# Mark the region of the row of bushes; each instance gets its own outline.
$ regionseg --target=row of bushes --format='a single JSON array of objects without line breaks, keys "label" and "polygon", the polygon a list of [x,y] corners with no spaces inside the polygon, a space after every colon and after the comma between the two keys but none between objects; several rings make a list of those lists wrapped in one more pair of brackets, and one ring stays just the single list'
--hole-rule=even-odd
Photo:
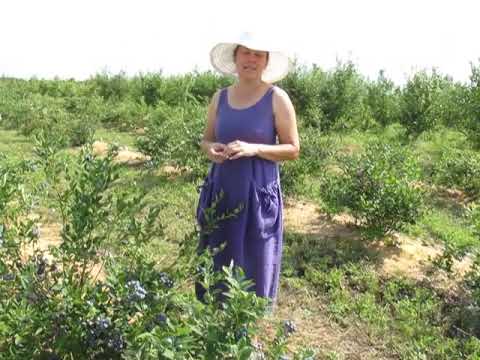
[{"label": "row of bushes", "polygon": [[[439,126],[453,127],[464,132],[476,145],[480,145],[479,129],[480,105],[480,67],[473,65],[469,84],[459,83],[435,71],[421,71],[413,75],[402,88],[397,86],[380,72],[378,78],[373,81],[365,79],[352,63],[339,63],[333,70],[325,71],[318,67],[309,68],[298,66],[283,80],[279,83],[290,95],[302,122],[308,127],[313,127],[325,131],[345,129],[364,129],[398,123],[406,127],[407,135],[415,136]],[[160,73],[143,74],[130,78],[121,73],[116,75],[99,74],[86,81],[79,82],[72,80],[25,80],[0,78],[0,113],[12,126],[31,121],[30,116],[39,108],[30,104],[42,103],[44,108],[60,106],[69,113],[74,113],[84,121],[92,116],[100,123],[109,124],[125,129],[145,126],[146,119],[154,107],[166,105],[176,107],[189,103],[205,105],[216,89],[232,83],[233,79],[207,72],[165,77]],[[58,104],[58,99],[62,99],[62,104]]]},{"label": "row of bushes", "polygon": [[[443,147],[436,161],[424,168],[422,174],[412,156],[407,156],[401,143],[371,147],[357,156],[332,159],[337,147],[332,137],[323,136],[326,129],[339,128],[331,120],[336,118],[343,129],[351,126],[350,120],[368,113],[371,120],[365,126],[378,122],[385,126],[394,121],[399,121],[404,134],[409,135],[428,132],[443,115],[443,125],[454,125],[462,110],[464,115],[469,107],[459,107],[456,101],[462,99],[454,89],[463,89],[475,95],[474,81],[480,82],[477,69],[473,68],[472,87],[456,84],[434,73],[430,76],[423,72],[415,75],[403,89],[398,89],[381,74],[377,82],[368,84],[359,75],[352,64],[339,64],[333,72],[327,73],[315,67],[310,71],[298,68],[283,81],[282,86],[289,90],[304,116],[299,125],[302,141],[302,156],[299,161],[282,164],[282,181],[286,192],[293,192],[309,177],[324,173],[322,192],[326,210],[333,212],[348,208],[370,232],[383,234],[396,230],[418,218],[421,199],[418,188],[411,185],[420,181],[460,188],[475,198],[480,192],[480,184],[476,180],[480,173],[480,161],[476,151],[453,150]],[[20,130],[27,135],[40,131],[52,135],[66,145],[79,145],[86,142],[99,124],[126,128],[138,126],[144,127],[144,134],[137,138],[136,145],[143,152],[151,157],[154,165],[173,164],[180,168],[186,168],[193,179],[203,178],[207,169],[207,161],[198,148],[205,120],[208,95],[225,79],[209,73],[165,78],[158,75],[151,75],[128,79],[121,75],[110,77],[103,75],[82,83],[72,81],[56,82],[33,80],[28,82],[12,81],[13,89],[3,85],[0,90],[4,95],[1,110],[4,123]],[[151,86],[150,101],[137,100],[148,82]],[[332,160],[341,169],[339,174],[321,171]],[[171,86],[177,93],[172,99],[160,91]],[[458,97],[445,95],[444,89],[449,89]],[[23,94],[26,85],[32,93]],[[402,112],[404,117],[396,118]]]}]

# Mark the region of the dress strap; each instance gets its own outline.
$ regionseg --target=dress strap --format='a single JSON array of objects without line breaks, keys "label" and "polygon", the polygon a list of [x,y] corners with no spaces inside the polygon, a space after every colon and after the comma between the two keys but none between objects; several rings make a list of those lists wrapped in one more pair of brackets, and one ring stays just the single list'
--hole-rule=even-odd
[{"label": "dress strap", "polygon": [[268,88],[267,93],[270,97],[271,93],[272,95],[275,87],[275,85],[271,85],[269,89]]},{"label": "dress strap", "polygon": [[222,88],[220,93],[218,107],[226,105],[225,104],[227,93],[227,88],[225,87],[226,88]]}]

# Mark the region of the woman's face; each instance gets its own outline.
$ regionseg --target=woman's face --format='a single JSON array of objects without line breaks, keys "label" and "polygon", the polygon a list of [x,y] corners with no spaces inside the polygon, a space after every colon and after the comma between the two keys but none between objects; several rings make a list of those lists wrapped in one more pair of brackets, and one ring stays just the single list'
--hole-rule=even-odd
[{"label": "woman's face", "polygon": [[267,57],[268,53],[264,51],[253,50],[246,47],[240,45],[236,51],[235,60],[236,67],[239,77],[250,79],[256,79],[261,78],[262,72],[266,68],[267,64]]}]

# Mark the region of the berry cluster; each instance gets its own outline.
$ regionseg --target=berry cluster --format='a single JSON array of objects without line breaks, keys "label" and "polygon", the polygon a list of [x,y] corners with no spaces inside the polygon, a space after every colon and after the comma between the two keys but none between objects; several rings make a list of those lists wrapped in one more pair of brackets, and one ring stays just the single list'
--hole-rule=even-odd
[{"label": "berry cluster", "polygon": [[167,318],[166,314],[162,313],[158,313],[160,314],[155,315],[153,320],[155,324],[163,326],[164,325],[167,323]]},{"label": "berry cluster", "polygon": [[283,324],[283,328],[286,335],[287,336],[291,335],[293,333],[297,330],[294,322],[290,320],[285,320]]},{"label": "berry cluster", "polygon": [[111,321],[108,317],[98,316],[95,320],[87,322],[87,336],[86,340],[87,346],[93,349],[99,350],[101,348],[105,348],[112,351],[117,352],[121,352],[125,347],[125,343],[122,336],[118,330],[114,329]]},{"label": "berry cluster", "polygon": [[164,272],[160,272],[158,276],[159,276],[159,280],[162,285],[167,288],[171,288],[174,286],[174,282],[173,281],[168,274]]},{"label": "berry cluster", "polygon": [[152,331],[155,327],[156,326],[160,326],[162,327],[168,324],[167,323],[168,318],[166,314],[164,313],[158,313],[153,317],[151,321],[149,321],[146,325],[146,330],[148,331]]},{"label": "berry cluster", "polygon": [[129,291],[128,300],[131,302],[136,302],[142,300],[144,300],[147,294],[147,291],[142,287],[141,283],[137,280],[131,280],[127,282],[126,286]]},{"label": "berry cluster", "polygon": [[236,331],[235,336],[235,340],[238,341],[248,336],[248,329],[245,327],[243,327]]},{"label": "berry cluster", "polygon": [[46,271],[46,268],[48,264],[47,260],[43,257],[38,255],[35,261],[36,267],[36,274],[41,277],[45,275]]},{"label": "berry cluster", "polygon": [[1,279],[4,281],[13,281],[15,278],[15,274],[11,273],[6,273],[1,276]]}]

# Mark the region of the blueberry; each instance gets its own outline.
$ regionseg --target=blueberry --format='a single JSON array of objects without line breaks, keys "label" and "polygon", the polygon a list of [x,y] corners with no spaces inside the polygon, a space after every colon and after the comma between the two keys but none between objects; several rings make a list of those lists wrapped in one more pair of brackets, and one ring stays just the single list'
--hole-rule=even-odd
[{"label": "blueberry", "polygon": [[167,316],[163,313],[158,313],[154,318],[154,320],[155,324],[160,325],[165,325],[167,322]]},{"label": "blueberry", "polygon": [[126,285],[127,288],[130,289],[134,289],[139,286],[140,286],[140,282],[137,280],[129,280]]},{"label": "blueberry", "polygon": [[86,339],[87,346],[91,348],[95,348],[97,344],[97,334],[93,330],[89,330],[87,336],[87,341]]},{"label": "blueberry", "polygon": [[236,331],[235,338],[235,340],[238,341],[243,338],[247,337],[248,333],[248,329],[245,327],[243,327]]},{"label": "blueberry", "polygon": [[107,340],[107,347],[111,348],[112,349],[116,352],[121,352],[125,347],[125,343],[121,334],[117,332],[115,333],[114,333],[112,337]]},{"label": "blueberry", "polygon": [[3,274],[2,276],[2,280],[7,281],[11,281],[15,279],[15,275],[12,273],[6,273],[8,274]]},{"label": "blueberry", "polygon": [[158,276],[159,276],[159,280],[161,284],[167,288],[171,288],[174,286],[174,282],[173,281],[168,274],[164,272],[160,272]]},{"label": "blueberry", "polygon": [[44,258],[40,256],[38,256],[36,260],[36,267],[37,265],[36,274],[39,276],[41,276],[45,274],[47,264],[47,260]]},{"label": "blueberry", "polygon": [[[82,324],[87,325],[87,330],[86,343],[88,347],[94,348],[98,347],[100,344],[104,344],[106,340],[111,338],[114,340],[111,345],[114,347],[118,347],[118,344],[124,339],[116,339],[114,336],[113,339],[110,335],[112,328],[112,324],[111,320],[107,317],[103,316],[99,316],[93,321],[90,320]],[[69,331],[68,327],[66,331]]]},{"label": "blueberry", "polygon": [[126,285],[130,292],[127,300],[135,302],[136,301],[145,299],[146,295],[147,295],[147,291],[143,288],[138,280],[129,280]]},{"label": "blueberry", "polygon": [[101,330],[99,331],[104,331],[108,329],[111,325],[111,322],[109,318],[102,317],[98,317],[95,323],[97,329]]},{"label": "blueberry", "polygon": [[37,240],[40,236],[40,230],[38,226],[34,226],[32,229],[31,233],[32,237],[37,238]]},{"label": "blueberry", "polygon": [[295,332],[296,330],[296,326],[293,321],[289,320],[285,320],[283,326],[285,333],[287,336]]}]

